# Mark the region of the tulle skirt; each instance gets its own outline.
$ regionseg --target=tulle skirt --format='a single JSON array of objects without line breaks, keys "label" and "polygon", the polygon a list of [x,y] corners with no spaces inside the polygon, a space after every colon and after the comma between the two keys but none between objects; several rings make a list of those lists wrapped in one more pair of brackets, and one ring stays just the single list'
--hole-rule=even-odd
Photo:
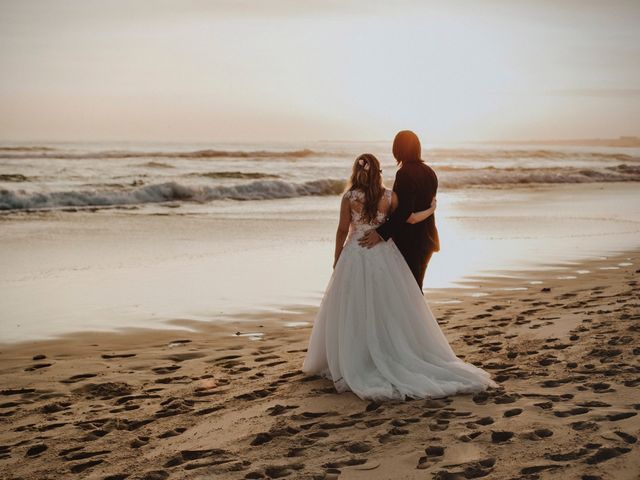
[{"label": "tulle skirt", "polygon": [[351,391],[362,399],[379,400],[403,400],[407,398],[438,398],[459,393],[471,393],[498,386],[486,371],[457,357],[443,334],[402,255],[392,240],[380,243],[370,249],[360,247],[354,237],[347,241],[327,287],[311,332],[306,356],[302,368],[303,372],[318,374],[332,381],[337,392]]}]

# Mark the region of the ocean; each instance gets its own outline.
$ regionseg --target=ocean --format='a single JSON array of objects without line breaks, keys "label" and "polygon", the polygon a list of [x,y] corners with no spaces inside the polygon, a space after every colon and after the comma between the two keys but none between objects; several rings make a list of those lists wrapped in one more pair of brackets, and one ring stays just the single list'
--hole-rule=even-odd
[{"label": "ocean", "polygon": [[[0,145],[0,211],[30,211],[53,209],[132,207],[143,209],[153,205],[185,211],[198,204],[198,211],[217,211],[226,207],[225,200],[252,202],[277,199],[337,195],[343,190],[354,159],[360,153],[369,152],[379,157],[383,167],[383,175],[390,186],[394,182],[395,164],[390,151],[390,142],[354,143],[319,142],[302,144],[222,144],[213,146],[160,144],[120,145],[100,144]],[[640,182],[640,149],[579,147],[558,147],[552,148],[467,145],[461,146],[438,146],[424,150],[424,158],[438,173],[441,188],[451,190],[479,187],[506,187],[515,185],[632,182]]]}]

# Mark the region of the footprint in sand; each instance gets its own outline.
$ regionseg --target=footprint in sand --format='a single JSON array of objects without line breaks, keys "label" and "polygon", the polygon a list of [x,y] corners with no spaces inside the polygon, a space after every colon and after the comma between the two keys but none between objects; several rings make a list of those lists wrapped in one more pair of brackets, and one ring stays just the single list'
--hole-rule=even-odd
[{"label": "footprint in sand", "polygon": [[169,477],[169,473],[163,470],[152,470],[154,471],[149,471],[144,473],[141,477],[138,478],[138,480],[164,480],[168,478]]},{"label": "footprint in sand", "polygon": [[195,403],[193,400],[182,398],[178,398],[170,397],[159,404],[163,407],[154,414],[156,418],[159,418],[172,416],[191,412]]},{"label": "footprint in sand", "polygon": [[303,455],[306,450],[306,448],[300,447],[294,447],[289,449],[286,455],[288,457],[299,457],[303,456]]},{"label": "footprint in sand", "polygon": [[188,376],[176,376],[172,377],[166,377],[160,378],[155,380],[155,383],[162,384],[188,384],[193,383],[194,379]]},{"label": "footprint in sand", "polygon": [[583,457],[588,454],[590,450],[586,448],[581,448],[577,450],[565,453],[549,453],[544,455],[544,458],[558,462],[562,462],[576,460]]},{"label": "footprint in sand", "polygon": [[484,426],[489,425],[494,423],[494,419],[492,417],[486,416],[488,417],[483,417],[477,420],[470,422],[469,421],[466,425],[470,428],[474,428],[475,425],[482,425]]},{"label": "footprint in sand", "polygon": [[514,408],[512,409],[506,410],[503,414],[504,417],[511,417],[519,415],[523,412],[523,409],[521,408]]},{"label": "footprint in sand", "polygon": [[150,439],[150,437],[146,436],[140,436],[130,442],[130,447],[134,449],[137,449],[148,444]]},{"label": "footprint in sand", "polygon": [[551,464],[548,465],[536,465],[522,468],[520,471],[523,475],[535,475],[534,479],[535,478],[539,478],[537,474],[544,471],[555,470],[565,467],[561,465]]},{"label": "footprint in sand", "polygon": [[37,456],[48,449],[47,445],[45,444],[38,444],[29,448],[26,453],[25,456],[29,457],[33,457]]},{"label": "footprint in sand", "polygon": [[587,413],[591,411],[591,409],[586,407],[575,407],[570,409],[562,411],[553,411],[554,415],[561,418],[570,416],[581,415]]},{"label": "footprint in sand", "polygon": [[171,366],[158,367],[152,368],[152,371],[156,374],[163,375],[171,373],[181,368],[181,366],[177,365],[169,365]]},{"label": "footprint in sand", "polygon": [[179,363],[184,361],[189,360],[200,358],[207,356],[203,353],[199,352],[186,352],[182,353],[175,353],[165,357],[163,357],[164,359]]},{"label": "footprint in sand", "polygon": [[69,408],[73,404],[70,402],[52,402],[54,403],[47,404],[41,407],[40,408],[40,412],[46,414],[50,414],[65,410]]},{"label": "footprint in sand", "polygon": [[[229,462],[233,460],[230,456],[229,452],[221,449],[204,449],[202,450],[182,450],[179,454],[174,456],[166,462],[162,467],[169,468],[184,465],[185,468],[190,469],[199,468],[211,465]],[[203,462],[193,462],[197,460],[206,460]]]},{"label": "footprint in sand", "polygon": [[104,460],[102,459],[95,459],[97,460],[93,460],[83,463],[74,465],[70,467],[71,472],[76,474],[81,473],[88,469],[100,464],[104,462]]},{"label": "footprint in sand", "polygon": [[457,439],[463,442],[467,443],[473,440],[477,437],[481,435],[483,433],[480,431],[473,431],[466,434],[463,434],[457,437]]},{"label": "footprint in sand", "polygon": [[122,354],[103,354],[100,356],[104,359],[111,359],[128,358],[136,356],[138,354],[132,353],[124,353]]},{"label": "footprint in sand", "polygon": [[352,442],[345,445],[345,449],[349,452],[355,454],[367,453],[373,448],[371,444],[367,442],[360,441],[358,442]]},{"label": "footprint in sand", "polygon": [[265,467],[264,473],[267,477],[274,478],[280,478],[291,475],[295,471],[304,469],[304,463],[291,463],[293,464],[277,465],[273,465]]},{"label": "footprint in sand", "polygon": [[33,371],[52,366],[54,364],[48,363],[38,363],[24,369],[24,371]]},{"label": "footprint in sand", "polygon": [[586,463],[592,465],[601,463],[605,461],[619,456],[627,453],[631,451],[631,449],[626,447],[615,447],[611,448],[605,447],[603,448],[599,448],[595,454],[586,459]]},{"label": "footprint in sand", "polygon": [[177,427],[175,428],[167,431],[159,435],[158,438],[167,438],[179,435],[183,433],[188,429],[184,427]]},{"label": "footprint in sand", "polygon": [[633,435],[620,431],[614,431],[614,434],[623,439],[626,443],[631,444],[635,444],[637,441],[637,437]]},{"label": "footprint in sand", "polygon": [[588,421],[580,421],[576,422],[570,423],[570,425],[573,430],[580,431],[590,430],[593,431],[597,430],[600,428],[598,424],[594,422]]},{"label": "footprint in sand", "polygon": [[92,383],[86,384],[80,387],[73,389],[72,392],[82,394],[88,398],[98,398],[104,400],[127,395],[131,394],[133,387],[123,382],[106,382],[104,383],[96,384]]},{"label": "footprint in sand", "polygon": [[271,388],[261,389],[257,390],[243,394],[238,395],[233,398],[241,400],[254,400],[259,398],[263,398],[271,395],[276,389],[276,387],[269,387]]},{"label": "footprint in sand", "polygon": [[270,407],[265,411],[271,416],[277,416],[282,414],[289,410],[298,408],[298,406],[296,405],[284,405],[276,404],[275,406],[271,407]]},{"label": "footprint in sand", "polygon": [[491,434],[491,438],[493,443],[503,443],[509,441],[514,435],[514,433],[509,431],[492,431]]},{"label": "footprint in sand", "polygon": [[626,419],[637,415],[637,412],[634,412],[629,411],[625,412],[617,412],[606,415],[606,419],[610,421],[617,421]]},{"label": "footprint in sand", "polygon": [[86,373],[84,374],[80,374],[74,375],[68,378],[69,379],[62,380],[59,382],[68,384],[72,383],[75,383],[88,378],[96,377],[98,375],[94,373]]},{"label": "footprint in sand", "polygon": [[445,465],[443,470],[440,470],[433,475],[433,480],[463,480],[471,478],[475,478],[486,477],[491,474],[496,463],[496,458],[491,457],[489,458],[473,462],[458,464]]}]

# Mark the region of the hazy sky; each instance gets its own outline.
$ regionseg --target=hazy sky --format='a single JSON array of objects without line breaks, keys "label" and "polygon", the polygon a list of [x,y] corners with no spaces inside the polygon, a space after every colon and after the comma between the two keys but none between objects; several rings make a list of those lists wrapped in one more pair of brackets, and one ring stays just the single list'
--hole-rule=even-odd
[{"label": "hazy sky", "polygon": [[236,141],[343,139],[391,139],[398,129],[411,128],[433,142],[461,140],[585,138],[640,134],[640,1],[524,0],[375,1],[371,0],[214,0],[202,1],[124,0],[0,0],[0,141],[91,140]]}]

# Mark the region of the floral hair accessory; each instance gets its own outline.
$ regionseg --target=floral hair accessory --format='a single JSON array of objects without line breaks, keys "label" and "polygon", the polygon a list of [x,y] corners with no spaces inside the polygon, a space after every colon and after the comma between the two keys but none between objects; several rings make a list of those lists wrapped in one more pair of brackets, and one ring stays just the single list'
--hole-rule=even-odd
[{"label": "floral hair accessory", "polygon": [[366,171],[368,171],[370,167],[368,162],[367,162],[362,158],[358,160],[358,164],[361,166],[363,166],[363,169]]}]

